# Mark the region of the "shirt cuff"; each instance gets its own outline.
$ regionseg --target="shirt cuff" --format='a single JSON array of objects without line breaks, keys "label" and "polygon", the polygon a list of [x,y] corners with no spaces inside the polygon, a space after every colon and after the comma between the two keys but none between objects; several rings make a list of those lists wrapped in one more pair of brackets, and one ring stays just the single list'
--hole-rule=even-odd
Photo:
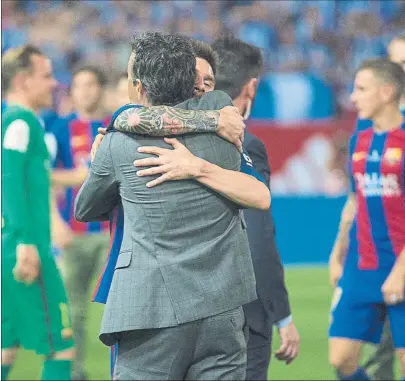
[{"label": "shirt cuff", "polygon": [[292,321],[292,315],[289,315],[289,316],[283,319],[276,323],[277,327],[279,328],[283,328],[289,325]]}]

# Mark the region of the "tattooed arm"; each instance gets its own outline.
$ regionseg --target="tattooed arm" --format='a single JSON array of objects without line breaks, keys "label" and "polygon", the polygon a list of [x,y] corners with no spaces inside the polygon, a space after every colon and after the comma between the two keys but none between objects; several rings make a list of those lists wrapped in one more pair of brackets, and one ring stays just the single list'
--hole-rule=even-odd
[{"label": "tattooed arm", "polygon": [[119,131],[124,132],[155,136],[165,136],[190,133],[202,133],[215,132],[220,136],[232,143],[236,145],[241,152],[245,125],[242,117],[237,108],[231,106],[227,106],[218,111],[188,110],[166,106],[151,106],[153,107],[131,108],[125,110],[119,114],[114,123],[114,128]]},{"label": "tattooed arm", "polygon": [[154,107],[130,108],[122,112],[114,122],[114,128],[120,131],[155,136],[165,136],[175,134],[180,134],[198,132],[216,132],[220,115],[220,111],[184,110],[168,106],[152,106]]}]

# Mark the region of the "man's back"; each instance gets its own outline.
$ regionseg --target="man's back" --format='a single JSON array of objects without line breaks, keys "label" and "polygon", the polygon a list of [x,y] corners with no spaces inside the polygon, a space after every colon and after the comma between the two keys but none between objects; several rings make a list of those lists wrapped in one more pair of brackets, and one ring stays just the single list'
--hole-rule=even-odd
[{"label": "man's back", "polygon": [[[163,139],[124,134],[116,132],[107,135],[99,149],[92,170],[102,176],[110,171],[115,171],[114,179],[106,180],[110,189],[118,187],[124,211],[124,237],[103,319],[102,334],[137,329],[167,327],[215,315],[242,305],[256,298],[254,275],[244,223],[241,218],[239,208],[228,200],[193,180],[167,182],[155,188],[147,188],[146,183],[151,179],[137,176],[133,161],[146,156],[137,152],[139,146],[167,146]],[[230,170],[240,170],[240,155],[234,146],[213,134],[201,135],[189,135],[180,139],[192,153]],[[103,341],[109,343],[108,338],[102,336]],[[79,210],[81,196],[79,195],[78,206]]]}]

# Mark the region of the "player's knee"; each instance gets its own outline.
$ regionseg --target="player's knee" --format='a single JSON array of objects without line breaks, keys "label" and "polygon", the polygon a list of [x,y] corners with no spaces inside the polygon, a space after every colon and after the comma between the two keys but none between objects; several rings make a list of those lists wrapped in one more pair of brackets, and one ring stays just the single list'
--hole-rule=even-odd
[{"label": "player's knee", "polygon": [[2,365],[8,366],[13,364],[15,360],[18,348],[8,348],[6,349],[2,349],[1,352],[1,361]]},{"label": "player's knee", "polygon": [[56,352],[55,352],[52,357],[52,359],[59,360],[73,360],[76,356],[76,351],[74,347],[62,351]]},{"label": "player's knee", "polygon": [[350,374],[356,370],[358,366],[358,363],[355,356],[351,356],[350,354],[340,353],[342,352],[330,352],[329,357],[329,362],[332,367],[337,371],[339,372],[343,372],[345,374]]}]

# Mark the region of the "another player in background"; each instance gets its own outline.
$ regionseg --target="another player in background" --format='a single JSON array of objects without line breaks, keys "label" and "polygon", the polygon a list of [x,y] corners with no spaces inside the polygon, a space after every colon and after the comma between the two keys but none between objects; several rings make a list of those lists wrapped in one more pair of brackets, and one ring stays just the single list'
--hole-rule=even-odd
[{"label": "another player in background", "polygon": [[15,359],[17,348],[21,346],[45,357],[42,375],[42,380],[71,380],[71,363],[74,357],[74,346],[66,295],[62,280],[51,252],[51,227],[50,219],[51,209],[49,172],[50,166],[50,159],[44,136],[44,130],[37,116],[39,109],[52,105],[52,93],[56,85],[50,60],[34,47],[26,46],[10,50],[2,58],[2,89],[6,94],[7,105],[2,116],[2,156],[4,164],[2,168],[2,285],[2,355],[1,378],[6,379]]},{"label": "another player in background", "polygon": [[65,280],[72,311],[73,331],[77,348],[77,356],[73,366],[73,376],[75,380],[87,379],[84,367],[87,313],[89,302],[89,290],[95,274],[99,271],[106,258],[109,240],[108,231],[108,222],[95,222],[87,224],[77,222],[73,214],[74,200],[79,188],[86,178],[90,159],[89,152],[98,128],[108,125],[110,117],[103,104],[103,89],[106,83],[106,79],[104,75],[97,67],[86,66],[78,69],[73,73],[71,91],[71,95],[75,111],[70,115],[57,121],[51,128],[56,138],[57,144],[57,153],[55,163],[55,168],[52,179],[55,186],[66,188],[65,196],[60,205],[60,211],[63,221],[55,235],[61,237],[60,242],[65,237],[71,237],[69,242],[64,244],[63,257],[63,268]]},{"label": "another player in background", "polygon": [[364,62],[357,71],[354,90],[351,97],[359,113],[359,118],[372,120],[373,126],[355,132],[350,142],[349,153],[349,168],[351,191],[343,211],[338,235],[330,259],[330,280],[336,287],[332,310],[330,332],[330,362],[337,371],[340,380],[365,380],[369,379],[364,369],[359,367],[362,344],[368,342],[376,344],[380,342],[384,321],[388,315],[394,344],[400,361],[402,376],[405,380],[405,304],[404,300],[405,282],[405,130],[404,117],[400,110],[399,103],[405,84],[405,75],[400,66],[385,59],[377,59]]},{"label": "another player in background", "polygon": [[[384,329],[381,341],[376,348],[372,348],[373,351],[370,357],[365,362],[364,367],[373,379],[378,380],[392,380],[394,376],[394,370],[395,350],[391,335],[388,319],[384,325]],[[392,40],[388,47],[388,55],[390,60],[402,66],[405,73],[405,36],[399,36]],[[357,129],[363,129],[372,126],[372,121],[365,119],[359,119],[357,122]],[[405,95],[403,95],[400,102],[400,107],[405,117]]]}]

